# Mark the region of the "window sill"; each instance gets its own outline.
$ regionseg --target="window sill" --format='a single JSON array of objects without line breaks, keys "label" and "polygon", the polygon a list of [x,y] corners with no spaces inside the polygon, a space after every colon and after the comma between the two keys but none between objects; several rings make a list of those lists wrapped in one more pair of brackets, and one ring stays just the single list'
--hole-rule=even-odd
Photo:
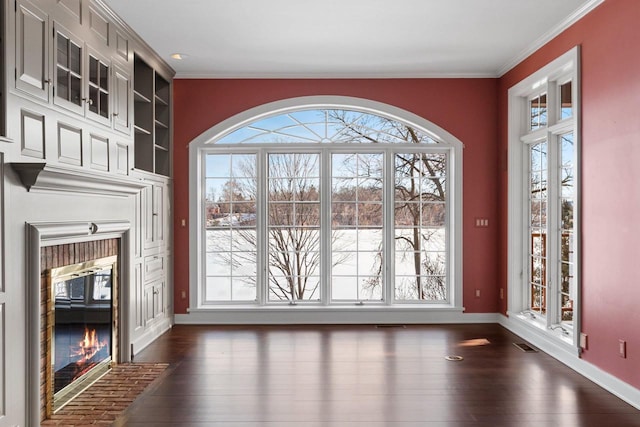
[{"label": "window sill", "polygon": [[537,317],[533,318],[526,313],[517,313],[509,312],[508,316],[515,328],[514,332],[529,341],[535,346],[549,353],[554,353],[558,351],[569,354],[575,357],[580,355],[581,349],[574,344],[574,339],[573,334],[566,335],[560,328],[550,329],[546,326],[544,319]]}]

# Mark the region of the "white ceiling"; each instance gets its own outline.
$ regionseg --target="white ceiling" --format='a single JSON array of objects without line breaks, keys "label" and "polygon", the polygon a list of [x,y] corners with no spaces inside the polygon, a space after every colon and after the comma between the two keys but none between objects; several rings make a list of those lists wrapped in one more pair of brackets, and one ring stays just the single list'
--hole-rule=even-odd
[{"label": "white ceiling", "polygon": [[[178,77],[256,78],[363,77],[497,77],[604,0],[247,0],[103,0],[176,70]],[[169,57],[176,52],[188,55],[180,61]]]}]

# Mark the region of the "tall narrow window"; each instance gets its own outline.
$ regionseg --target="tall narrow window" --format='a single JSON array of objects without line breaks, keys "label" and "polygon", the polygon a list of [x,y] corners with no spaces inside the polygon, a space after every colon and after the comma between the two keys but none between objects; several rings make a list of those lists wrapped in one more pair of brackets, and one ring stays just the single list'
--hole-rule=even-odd
[{"label": "tall narrow window", "polygon": [[529,145],[529,162],[530,166],[529,177],[529,187],[530,191],[529,202],[529,253],[530,307],[532,311],[542,315],[546,314],[547,298],[547,237],[548,233],[547,222],[548,190],[547,191],[548,178],[547,159],[548,145],[546,140]]},{"label": "tall narrow window", "polygon": [[446,223],[447,200],[446,195],[446,156],[441,154],[415,153],[395,154],[395,184],[394,188],[395,200],[395,296],[397,300],[445,301],[448,296],[447,286]]},{"label": "tall narrow window", "polygon": [[268,301],[319,301],[321,296],[320,281],[320,201],[319,197],[320,185],[319,165],[320,161],[318,154],[297,153],[293,154],[273,154],[268,155],[267,209],[268,213],[267,230],[268,252]]},{"label": "tall narrow window", "polygon": [[203,300],[207,302],[242,301],[256,301],[256,291],[257,258],[256,205],[257,189],[256,180],[257,166],[255,154],[207,154],[205,161],[205,195],[204,199],[206,275]]},{"label": "tall narrow window", "polygon": [[202,217],[200,240],[198,308],[209,308],[221,304],[314,307],[410,304],[461,306],[459,279],[456,275],[452,237],[457,235],[453,209],[452,166],[455,162],[455,149],[426,130],[397,119],[354,110],[316,109],[295,110],[262,118],[221,135],[200,149],[199,208]]},{"label": "tall narrow window", "polygon": [[[559,338],[577,348],[576,314],[579,309],[578,275],[578,224],[577,220],[578,190],[578,146],[577,59],[577,50],[573,50],[510,89],[510,190],[509,197],[510,209],[509,244],[510,292],[516,297],[510,298],[509,311],[519,315],[513,317],[543,328],[551,336]],[[517,211],[523,214],[519,219]]]},{"label": "tall narrow window", "polygon": [[383,167],[384,155],[380,153],[332,153],[332,198],[331,209],[332,231],[331,235],[332,267],[331,281],[332,285],[332,299],[338,301],[379,301],[383,299],[383,225]]}]

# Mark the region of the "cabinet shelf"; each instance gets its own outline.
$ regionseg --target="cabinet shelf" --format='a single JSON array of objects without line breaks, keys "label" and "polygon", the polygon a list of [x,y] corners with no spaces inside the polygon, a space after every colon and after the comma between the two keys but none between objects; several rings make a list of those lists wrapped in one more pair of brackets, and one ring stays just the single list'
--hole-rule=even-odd
[{"label": "cabinet shelf", "polygon": [[141,134],[147,135],[151,135],[151,131],[144,128],[140,126],[136,125],[134,125],[135,132]]},{"label": "cabinet shelf", "polygon": [[171,154],[170,103],[171,87],[170,81],[165,79],[139,56],[135,55],[134,66],[134,98],[135,148],[135,168],[166,176],[170,176]]},{"label": "cabinet shelf", "polygon": [[147,103],[151,103],[151,100],[141,93],[137,91],[134,88],[133,94],[134,92],[134,102],[140,102]]},{"label": "cabinet shelf", "polygon": [[169,105],[168,101],[160,97],[161,96],[156,95],[155,98],[156,103],[159,104],[166,106],[168,106]]}]

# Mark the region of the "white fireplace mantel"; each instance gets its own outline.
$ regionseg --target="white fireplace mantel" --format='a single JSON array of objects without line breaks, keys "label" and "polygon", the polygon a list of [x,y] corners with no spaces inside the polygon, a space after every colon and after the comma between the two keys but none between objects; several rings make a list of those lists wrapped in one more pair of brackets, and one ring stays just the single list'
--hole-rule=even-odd
[{"label": "white fireplace mantel", "polygon": [[[28,420],[27,425],[39,425],[40,419],[40,361],[41,318],[40,314],[41,300],[40,284],[41,278],[41,265],[40,256],[42,247],[79,242],[83,242],[114,238],[121,238],[120,258],[122,299],[123,308],[128,305],[126,286],[130,279],[129,268],[129,254],[131,225],[129,221],[84,221],[42,222],[26,223],[27,261],[27,330],[27,386]],[[120,343],[122,360],[127,360],[130,356],[128,352],[129,345],[123,345],[129,342],[127,309],[123,309],[121,313],[121,328]]]},{"label": "white fireplace mantel", "polygon": [[137,193],[147,185],[144,180],[108,173],[95,172],[84,169],[76,169],[45,163],[17,163],[9,163],[20,179],[23,186],[29,191],[73,193],[126,197]]}]

